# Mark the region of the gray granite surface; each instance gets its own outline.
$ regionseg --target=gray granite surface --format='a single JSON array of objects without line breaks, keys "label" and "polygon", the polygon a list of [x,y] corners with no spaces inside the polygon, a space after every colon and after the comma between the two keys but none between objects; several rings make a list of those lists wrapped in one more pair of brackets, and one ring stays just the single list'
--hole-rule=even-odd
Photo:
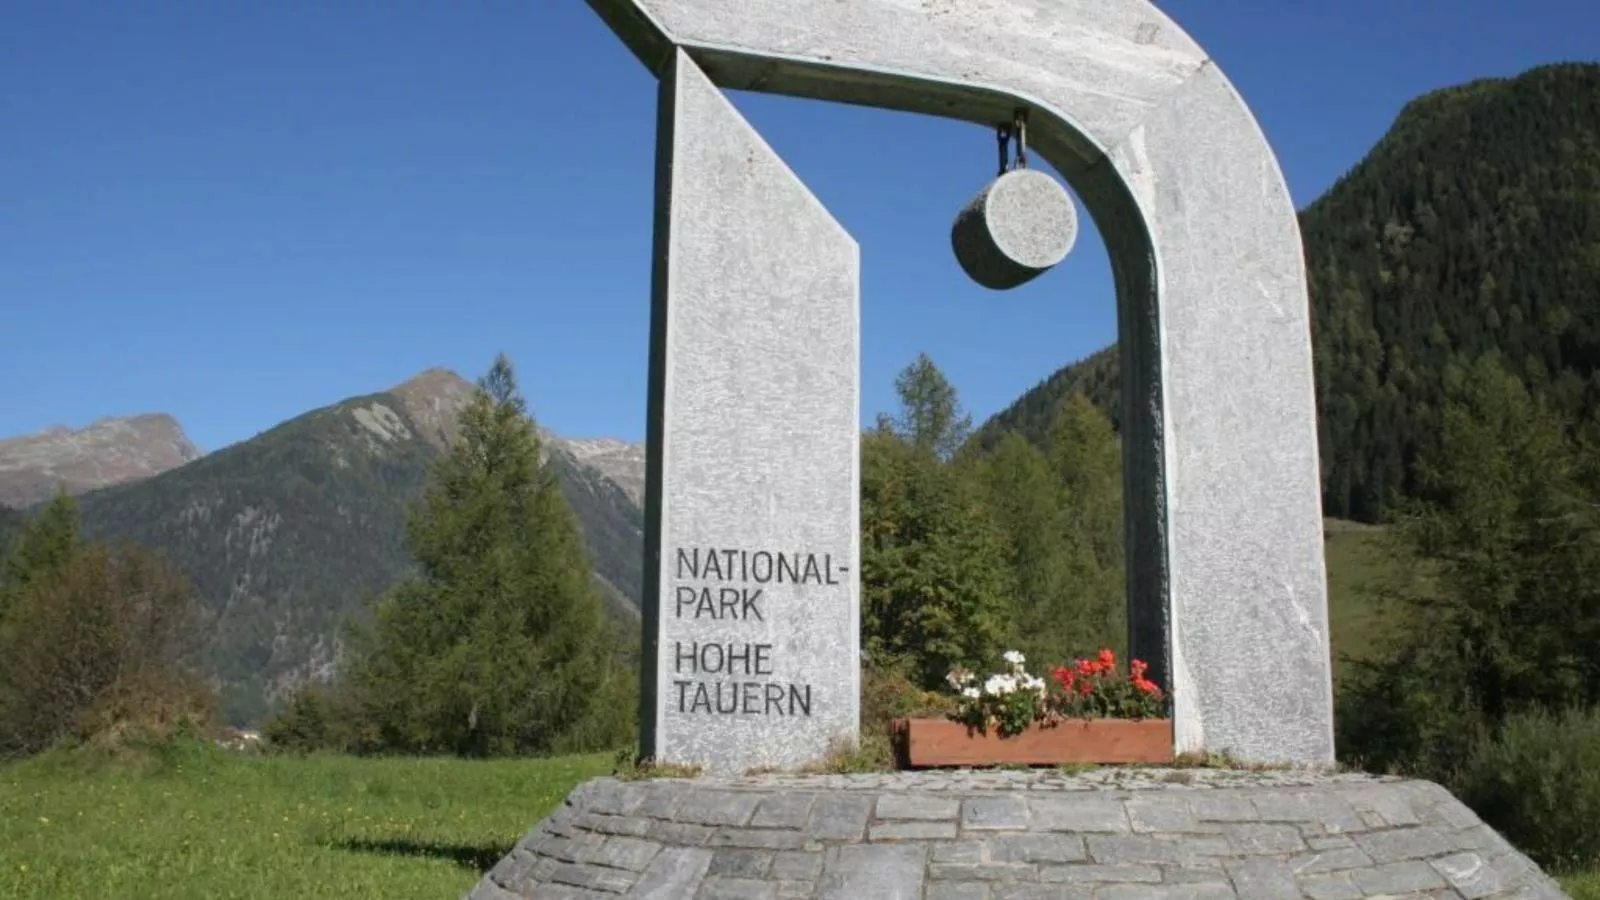
[{"label": "gray granite surface", "polygon": [[1068,192],[1046,172],[1017,167],[989,182],[958,214],[952,229],[952,247],[962,268],[978,284],[998,291],[1020,286],[1060,263],[1070,252],[1077,238],[1076,209]]},{"label": "gray granite surface", "polygon": [[643,754],[659,761],[701,765],[709,773],[742,772],[758,767],[792,768],[824,756],[834,740],[854,740],[859,710],[858,513],[859,361],[858,246],[685,54],[662,79],[658,186],[662,193],[652,331],[651,426],[647,480],[646,672]]},{"label": "gray granite surface", "polygon": [[607,778],[585,783],[480,881],[468,900],[567,900],[615,897],[879,900],[1114,900],[1140,898],[1261,898],[1265,900],[1359,900],[1365,898],[1501,900],[1565,897],[1559,886],[1442,788],[1433,783],[1311,771],[1258,773],[1217,770],[1103,769],[1072,776],[1050,771],[905,773],[849,776],[780,776],[622,782]]},{"label": "gray granite surface", "polygon": [[[1145,0],[869,0],[801,4],[785,0],[588,0],[652,72],[669,78],[686,54],[719,86],[908,110],[981,123],[987,131],[1027,107],[1030,150],[1066,178],[1098,225],[1116,277],[1122,374],[1131,650],[1151,663],[1151,676],[1171,690],[1176,749],[1222,751],[1250,761],[1328,762],[1333,759],[1332,708],[1318,454],[1306,275],[1295,209],[1274,154],[1245,103],[1210,57],[1166,15]],[[672,248],[686,258],[722,260],[721,275],[742,284],[760,270],[777,232],[763,219],[752,236],[754,257],[731,257],[710,244]],[[813,242],[819,210],[802,212],[787,262],[802,278],[835,265],[840,251]],[[675,182],[709,201],[714,181],[737,193],[750,183],[743,168],[730,164],[698,181]],[[713,395],[742,416],[744,398],[726,391]],[[713,286],[711,267],[690,263],[694,276]],[[766,520],[745,511],[744,529],[760,529]],[[736,448],[742,428],[715,435]],[[817,339],[827,346],[824,318],[818,315]],[[831,436],[831,426],[816,423],[813,434]],[[842,360],[842,350],[821,349],[830,360]],[[968,199],[952,195],[952,211]]]}]

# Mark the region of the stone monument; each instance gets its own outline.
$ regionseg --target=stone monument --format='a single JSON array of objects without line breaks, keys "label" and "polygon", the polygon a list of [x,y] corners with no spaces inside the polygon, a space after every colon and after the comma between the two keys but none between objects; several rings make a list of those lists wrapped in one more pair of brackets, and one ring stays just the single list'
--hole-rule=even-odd
[{"label": "stone monument", "polygon": [[[1131,652],[1151,664],[1151,677],[1169,688],[1177,751],[1224,751],[1253,762],[1327,763],[1333,759],[1330,662],[1307,285],[1296,214],[1276,160],[1249,110],[1205,51],[1146,0],[831,0],[590,0],[590,5],[661,80],[647,505],[645,755],[725,773],[812,756],[853,729],[856,601],[857,261],[855,246],[714,87],[771,92],[952,117],[992,126],[1026,121],[1027,146],[1074,186],[1107,243],[1118,292]],[[1034,277],[1068,249],[1075,220],[1051,198],[1052,180],[1036,170],[993,184],[963,212],[954,237],[958,256],[978,281],[1002,288]],[[748,568],[759,552],[764,565],[814,565],[814,578],[759,582]]]},{"label": "stone monument", "polygon": [[[1328,637],[1307,291],[1297,221],[1276,160],[1244,103],[1204,51],[1146,0],[588,0],[661,81],[649,407],[643,757],[703,766],[705,777],[628,783],[604,777],[580,786],[477,884],[470,899],[581,898],[900,900],[1121,900],[1125,898],[1562,898],[1558,886],[1445,790],[1428,783],[1334,771]],[[973,771],[811,776],[749,771],[794,768],[855,735],[858,698],[858,252],[853,242],[722,96],[719,85],[1012,125],[1078,192],[1103,234],[1117,279],[1131,647],[1173,697],[1174,747],[1291,767],[1266,771],[1105,769],[1085,773]],[[1077,224],[1068,196],[1043,173],[1004,168],[959,214],[951,237],[959,262],[978,283],[1003,290],[1041,275],[1070,250]]]}]

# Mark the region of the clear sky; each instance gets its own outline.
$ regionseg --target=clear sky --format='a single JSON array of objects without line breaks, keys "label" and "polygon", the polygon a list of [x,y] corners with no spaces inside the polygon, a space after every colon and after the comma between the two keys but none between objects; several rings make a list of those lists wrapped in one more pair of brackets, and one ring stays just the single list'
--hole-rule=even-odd
[{"label": "clear sky", "polygon": [[[75,0],[7,0],[0,30],[0,437],[143,411],[170,411],[208,452],[347,396],[381,390],[433,365],[476,378],[502,349],[512,357],[537,418],[563,435],[643,437],[655,82],[580,0],[482,0],[475,2],[92,3]],[[893,374],[924,349],[948,373],[978,421],[1059,367],[1115,340],[1113,301],[1104,250],[1091,228],[1065,264],[1021,290],[994,295],[965,281],[948,250],[953,213],[993,174],[993,133],[973,125],[785,98],[737,94],[734,101],[862,245],[864,419],[891,406]],[[1209,50],[1252,106],[1279,155],[1298,205],[1309,203],[1363,155],[1415,94],[1477,78],[1512,75],[1540,63],[1600,58],[1600,8],[1591,0],[1172,0],[1159,4]]]}]

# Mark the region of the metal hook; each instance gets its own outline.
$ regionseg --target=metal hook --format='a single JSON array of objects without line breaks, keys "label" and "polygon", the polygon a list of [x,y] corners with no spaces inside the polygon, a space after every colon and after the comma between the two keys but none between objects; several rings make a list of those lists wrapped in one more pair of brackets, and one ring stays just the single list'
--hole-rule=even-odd
[{"label": "metal hook", "polygon": [[1012,130],[1016,138],[1017,148],[1017,168],[1027,168],[1026,147],[1026,129],[1028,113],[1027,108],[1017,108],[1014,113],[1014,122]]}]

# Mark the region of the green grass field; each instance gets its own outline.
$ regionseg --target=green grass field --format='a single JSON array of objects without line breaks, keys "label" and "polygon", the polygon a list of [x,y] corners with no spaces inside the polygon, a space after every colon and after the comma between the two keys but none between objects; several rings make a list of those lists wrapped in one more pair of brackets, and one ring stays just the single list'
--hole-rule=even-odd
[{"label": "green grass field", "polygon": [[489,762],[237,756],[201,749],[185,759],[138,766],[113,766],[62,753],[0,768],[0,896],[12,900],[236,898],[339,898],[458,898],[578,783],[611,769],[607,756]]},{"label": "green grass field", "polygon": [[1368,591],[1371,587],[1392,573],[1392,564],[1382,552],[1378,542],[1382,529],[1340,520],[1325,520],[1325,553],[1328,576],[1329,606],[1335,677],[1339,675],[1339,656],[1364,657],[1383,634],[1390,618]]}]

